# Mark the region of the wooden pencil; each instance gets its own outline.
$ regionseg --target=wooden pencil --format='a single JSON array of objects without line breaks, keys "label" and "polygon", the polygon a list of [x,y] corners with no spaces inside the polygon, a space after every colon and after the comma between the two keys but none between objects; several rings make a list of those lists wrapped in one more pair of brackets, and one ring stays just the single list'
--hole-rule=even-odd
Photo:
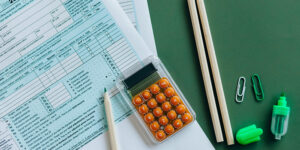
[{"label": "wooden pencil", "polygon": [[196,5],[195,0],[188,0],[188,2],[190,13],[194,34],[199,59],[205,88],[207,98],[210,111],[210,113],[217,142],[223,142],[223,136],[219,118],[218,111],[216,105],[213,89],[212,85],[207,61],[206,54],[204,47],[202,36],[199,19],[198,18],[197,8]]},{"label": "wooden pencil", "polygon": [[105,94],[104,92],[104,98],[105,110],[107,119],[108,127],[109,130],[108,131],[110,139],[111,149],[112,150],[118,150],[117,139],[115,130],[114,119],[112,111],[111,103],[110,98],[107,91],[106,92],[106,87],[104,90]]},{"label": "wooden pencil", "polygon": [[211,66],[211,68],[214,80],[216,90],[220,109],[221,115],[223,120],[223,124],[226,136],[228,146],[234,144],[234,137],[233,137],[231,125],[227,107],[224,93],[221,79],[220,75],[216,56],[212,38],[211,34],[208,20],[205,6],[204,1],[205,0],[195,0],[197,1],[198,9],[200,17],[204,35],[205,40],[208,54]]}]

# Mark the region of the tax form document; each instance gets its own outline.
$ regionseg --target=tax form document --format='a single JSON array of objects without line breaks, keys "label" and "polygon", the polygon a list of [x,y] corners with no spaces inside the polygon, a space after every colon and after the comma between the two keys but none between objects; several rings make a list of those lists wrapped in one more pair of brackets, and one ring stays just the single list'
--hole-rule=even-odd
[{"label": "tax form document", "polygon": [[149,12],[148,4],[147,0],[118,0],[118,1],[122,8],[128,16],[130,20],[133,24],[137,30],[143,38],[148,46],[149,46],[150,50],[157,56],[157,51],[154,37],[153,32],[151,20]]},{"label": "tax form document", "polygon": [[[152,54],[116,2],[112,0],[91,0],[87,1],[77,0],[17,0],[12,3],[1,1],[0,6],[0,123],[0,150],[28,149],[32,150],[49,149],[79,149],[104,133],[107,129],[102,96],[104,87],[109,89],[114,87],[117,76],[122,75],[122,72],[135,63],[143,65],[140,61]],[[116,122],[120,122],[131,114],[131,110],[119,102],[120,94],[111,98]]]}]

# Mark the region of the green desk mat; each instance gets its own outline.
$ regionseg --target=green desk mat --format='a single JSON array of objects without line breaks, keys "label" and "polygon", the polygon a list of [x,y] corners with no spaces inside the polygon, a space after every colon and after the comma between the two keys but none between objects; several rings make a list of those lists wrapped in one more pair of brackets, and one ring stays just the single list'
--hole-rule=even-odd
[{"label": "green desk mat", "polygon": [[[224,89],[234,135],[235,135],[238,129],[251,124],[255,124],[264,130],[261,141],[245,146],[241,146],[237,143],[233,146],[227,146],[226,142],[220,143],[216,143],[211,121],[207,102],[199,63],[187,4],[187,0],[148,0],[155,38],[159,56],[170,72],[172,76],[191,104],[197,115],[197,120],[216,149],[258,149],[270,149],[279,150],[296,148],[300,147],[299,134],[300,117],[295,116],[300,113],[300,91],[300,7],[300,1],[294,0],[266,0],[262,1],[244,0],[228,0],[224,1],[216,0],[205,0],[206,7],[208,15]],[[276,103],[277,99],[283,91],[287,93],[288,103],[291,108],[291,113],[288,132],[280,141],[275,141],[270,131],[272,105]],[[250,76],[255,73],[260,75],[265,93],[265,100],[261,102],[257,102],[254,97]],[[238,104],[234,101],[237,83],[239,76],[245,76],[247,80],[245,99],[242,104]]]}]

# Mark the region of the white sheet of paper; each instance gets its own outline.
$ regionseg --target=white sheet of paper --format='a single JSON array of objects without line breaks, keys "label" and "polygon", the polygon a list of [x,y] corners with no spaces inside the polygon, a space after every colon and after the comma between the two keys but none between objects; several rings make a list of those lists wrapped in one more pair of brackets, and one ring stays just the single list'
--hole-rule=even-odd
[{"label": "white sheet of paper", "polygon": [[153,32],[151,20],[150,16],[149,11],[147,0],[118,0],[118,1],[122,8],[128,16],[130,20],[133,24],[137,30],[141,35],[152,52],[157,56],[157,51],[154,37]]},{"label": "white sheet of paper", "polygon": [[149,47],[151,51],[153,51],[156,56],[157,56],[157,52],[154,35],[153,32],[151,20],[149,11],[148,4],[147,0],[133,0],[135,4],[136,13],[137,23],[137,29],[138,31],[144,39],[146,43]]}]

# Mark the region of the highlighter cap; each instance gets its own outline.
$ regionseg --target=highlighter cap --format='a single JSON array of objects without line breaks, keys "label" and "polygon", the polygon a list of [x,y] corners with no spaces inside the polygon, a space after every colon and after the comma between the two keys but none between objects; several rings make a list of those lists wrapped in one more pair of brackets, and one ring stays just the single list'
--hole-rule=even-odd
[{"label": "highlighter cap", "polygon": [[285,93],[282,93],[277,103],[277,105],[273,105],[273,114],[275,115],[279,115],[288,116],[290,112],[290,107],[287,107],[287,103]]},{"label": "highlighter cap", "polygon": [[248,126],[239,130],[236,135],[236,140],[237,140],[239,144],[244,145],[245,145],[255,142],[260,141],[260,135],[264,134],[263,133],[263,130],[261,128],[257,128],[255,124]]}]

